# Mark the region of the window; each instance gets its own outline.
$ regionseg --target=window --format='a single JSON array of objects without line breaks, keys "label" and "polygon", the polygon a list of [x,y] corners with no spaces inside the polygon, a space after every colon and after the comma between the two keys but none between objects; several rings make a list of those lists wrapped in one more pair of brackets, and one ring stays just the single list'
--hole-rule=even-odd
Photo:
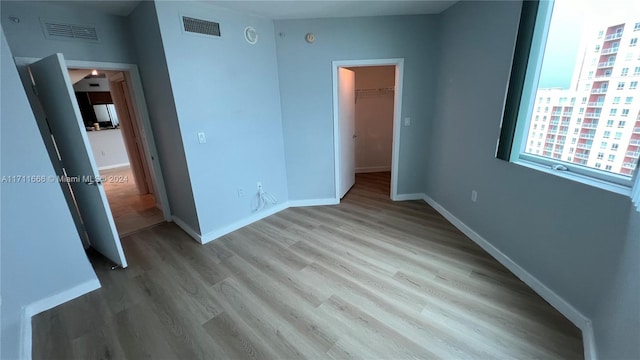
[{"label": "window", "polygon": [[623,117],[628,117],[629,113],[629,109],[623,109],[621,115]]},{"label": "window", "polygon": [[[557,25],[570,23],[575,18],[575,7],[588,18],[597,19],[593,23],[609,21],[603,14],[612,7],[621,12],[633,13],[631,2],[597,2],[523,1],[522,10],[505,103],[497,154],[498,158],[612,191],[629,194],[633,183],[634,168],[627,168],[625,172],[617,168],[609,173],[596,171],[595,162],[588,162],[585,153],[585,140],[597,140],[604,132],[604,128],[613,128],[616,121],[619,128],[625,128],[626,122],[614,118],[621,113],[607,107],[608,100],[602,104],[606,107],[601,109],[596,95],[604,95],[609,87],[615,86],[621,95],[616,98],[617,105],[627,97],[624,91],[637,88],[637,81],[615,81],[611,86],[607,85],[611,78],[602,77],[612,61],[618,49],[611,40],[626,41],[622,27],[616,28],[615,34],[603,32],[604,46],[595,48],[605,55],[595,62],[607,62],[596,69],[588,64],[596,54],[580,57],[590,49],[582,45],[570,57],[572,61],[567,62],[567,55],[561,56],[555,50],[570,42],[595,47],[596,33],[587,26],[572,34],[562,30],[567,28]],[[576,156],[571,157],[573,161],[565,161],[566,155],[561,158],[554,157],[551,151],[542,151],[538,155],[527,151],[528,132],[533,129],[529,124],[533,121],[532,106],[540,96],[545,97],[552,88],[555,100],[549,106],[554,106],[557,99],[577,97],[583,104],[576,114],[583,117],[582,124],[572,125],[574,135],[569,137],[578,139]],[[628,137],[624,135],[616,143],[623,154],[630,143],[624,143]],[[629,69],[635,70],[636,64],[624,66],[625,71],[618,73],[616,65],[614,77],[624,73],[627,77],[631,76]],[[549,166],[561,163],[567,171],[550,171]],[[608,109],[613,119],[602,119],[599,124],[592,121],[605,116]],[[626,107],[635,111],[637,104],[633,103],[635,95]],[[585,81],[590,71],[594,71],[594,80]],[[587,93],[583,88],[585,83],[592,83]],[[617,23],[604,23],[604,28],[610,28]],[[555,51],[545,53],[547,46]],[[605,151],[602,157],[611,158]],[[606,138],[613,136],[609,130]],[[611,153],[613,162],[617,155]],[[558,120],[554,115],[550,121]],[[592,181],[588,179],[597,179],[601,181]]]},{"label": "window", "polygon": [[[633,31],[640,31],[640,22],[638,22],[634,24],[634,28]],[[599,34],[602,32],[601,30]],[[601,35],[600,36],[601,38]]]},{"label": "window", "polygon": [[600,164],[599,162],[595,164],[595,167],[599,169],[600,167],[601,169],[601,162]]},{"label": "window", "polygon": [[604,34],[604,30],[600,30],[598,33],[598,39],[601,39],[602,38]]},{"label": "window", "polygon": [[622,69],[621,72],[621,76],[627,76],[628,74],[629,68],[626,67]]},{"label": "window", "polygon": [[625,56],[625,61],[631,61],[633,56],[633,53],[626,53]]},{"label": "window", "polygon": [[612,167],[611,165],[606,165],[605,169],[608,171],[611,171]]},{"label": "window", "polygon": [[597,154],[597,159],[601,160],[602,159],[604,158],[604,153],[600,152]]},{"label": "window", "polygon": [[638,38],[632,38],[630,41],[630,42],[629,46],[632,47],[636,46],[638,41]]},{"label": "window", "polygon": [[631,97],[626,97],[625,100],[625,104],[631,104],[633,100],[633,99],[632,95]]},{"label": "window", "polygon": [[614,154],[610,154],[608,157],[608,161],[611,162],[613,162],[615,160],[615,156]]},{"label": "window", "polygon": [[601,47],[600,45],[596,45],[595,48],[594,52],[595,50],[595,52],[599,52]]},{"label": "window", "polygon": [[617,109],[613,108],[615,109],[611,109],[610,112],[610,116],[615,116],[617,113]]},{"label": "window", "polygon": [[613,98],[613,102],[611,103],[615,104],[619,104],[620,100],[620,97],[618,96]]},{"label": "window", "polygon": [[608,144],[606,143],[608,142],[601,142],[600,148],[602,149],[606,149]]},{"label": "window", "polygon": [[617,151],[619,146],[619,144],[615,143],[613,145],[612,143],[611,150],[613,151]]},{"label": "window", "polygon": [[616,132],[614,138],[616,140],[620,140],[622,136],[622,133],[620,132]]},{"label": "window", "polygon": [[[609,131],[604,131],[603,136],[603,138],[607,139],[611,137],[610,136],[611,132]],[[605,146],[606,148],[606,145]]]},{"label": "window", "polygon": [[640,66],[636,67],[635,66],[633,74],[634,76],[639,75],[640,75]]}]

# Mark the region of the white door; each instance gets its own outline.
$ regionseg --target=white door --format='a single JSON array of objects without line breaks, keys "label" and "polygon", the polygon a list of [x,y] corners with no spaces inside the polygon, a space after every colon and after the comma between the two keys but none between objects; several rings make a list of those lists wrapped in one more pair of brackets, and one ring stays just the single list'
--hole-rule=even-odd
[{"label": "white door", "polygon": [[67,176],[78,181],[71,181],[71,188],[92,247],[118,265],[126,268],[127,264],[99,174],[96,163],[93,157],[88,138],[62,54],[55,54],[41,60],[29,66],[37,91],[39,99],[46,116]]},{"label": "white door", "polygon": [[345,68],[338,68],[338,109],[339,115],[338,119],[339,127],[339,162],[340,160],[339,173],[340,178],[339,185],[339,190],[340,198],[344,197],[345,195],[355,183],[355,140],[356,136],[355,131],[355,72]]}]

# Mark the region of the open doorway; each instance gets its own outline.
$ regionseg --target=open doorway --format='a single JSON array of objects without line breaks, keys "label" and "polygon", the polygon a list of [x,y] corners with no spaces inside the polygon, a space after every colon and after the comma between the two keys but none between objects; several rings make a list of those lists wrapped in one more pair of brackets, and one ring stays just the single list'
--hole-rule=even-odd
[{"label": "open doorway", "polygon": [[403,59],[384,59],[380,60],[333,61],[334,79],[334,127],[336,199],[342,198],[359,179],[369,184],[379,184],[374,190],[388,194],[394,201],[397,197],[398,151],[399,130],[401,111]]},{"label": "open doorway", "polygon": [[[139,133],[138,144],[145,150],[141,152],[149,172],[146,183],[154,196],[155,203],[161,210],[164,220],[171,221],[171,215],[156,149],[139,73],[135,64],[65,60],[63,54],[54,54],[44,58],[14,58],[50,158],[80,237],[86,248],[90,246],[119,267],[127,267],[126,259],[105,189],[105,183],[118,183],[118,176],[104,181],[90,144],[87,127],[101,125],[95,110],[96,122],[87,125],[82,116],[69,72],[70,68],[82,72],[76,76],[81,79],[95,69],[101,69],[110,74],[109,80],[120,84],[127,97],[129,112],[115,111],[119,101],[112,99],[114,109],[103,109],[102,119],[110,119],[102,122],[105,127],[117,128],[124,124],[128,115],[136,119],[132,122]],[[136,185],[146,184],[138,181]],[[115,91],[112,97],[117,98]]]},{"label": "open doorway", "polygon": [[140,139],[139,122],[128,88],[126,73],[122,71],[98,69],[79,69],[69,68],[69,73],[88,137],[90,146],[104,184],[104,188],[119,237],[124,236],[164,221],[163,214],[155,198],[153,182],[144,148]]},{"label": "open doorway", "polygon": [[354,72],[355,78],[355,181],[357,185],[367,184],[369,191],[379,192],[390,196],[391,192],[390,186],[392,155],[395,79],[395,66],[387,65],[381,66],[349,67]]}]

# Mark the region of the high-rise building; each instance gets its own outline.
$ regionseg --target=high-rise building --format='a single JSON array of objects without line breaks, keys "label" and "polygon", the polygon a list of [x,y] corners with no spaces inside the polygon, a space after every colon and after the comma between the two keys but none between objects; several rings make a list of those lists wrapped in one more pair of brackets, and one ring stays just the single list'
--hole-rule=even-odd
[{"label": "high-rise building", "polygon": [[630,21],[596,29],[586,42],[576,62],[570,89],[538,89],[535,100],[525,149],[526,153],[547,157],[627,176],[631,176],[637,165],[640,152],[640,62],[640,18]]}]

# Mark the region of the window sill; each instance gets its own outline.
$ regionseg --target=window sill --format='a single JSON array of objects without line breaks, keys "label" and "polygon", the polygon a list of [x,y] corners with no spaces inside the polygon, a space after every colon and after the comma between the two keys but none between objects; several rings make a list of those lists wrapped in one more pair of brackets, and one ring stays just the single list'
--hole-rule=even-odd
[{"label": "window sill", "polygon": [[542,165],[538,163],[522,159],[513,162],[516,164],[549,174],[597,188],[625,196],[630,197],[632,191],[630,187],[602,180],[597,179],[584,175],[569,171],[555,170],[548,166]]}]

